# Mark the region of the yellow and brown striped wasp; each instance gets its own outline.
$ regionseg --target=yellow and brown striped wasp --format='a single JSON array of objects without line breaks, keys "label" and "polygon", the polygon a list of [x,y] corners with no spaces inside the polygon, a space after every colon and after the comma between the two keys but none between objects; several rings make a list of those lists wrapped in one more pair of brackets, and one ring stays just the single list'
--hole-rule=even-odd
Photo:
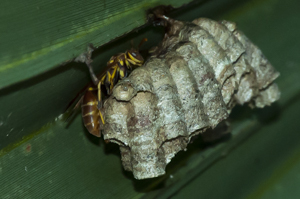
[{"label": "yellow and brown striped wasp", "polygon": [[[81,104],[83,122],[88,131],[92,134],[98,137],[102,137],[100,132],[105,122],[103,116],[103,105],[102,86],[104,86],[106,90],[107,95],[110,95],[115,84],[121,79],[128,76],[128,70],[132,70],[132,66],[142,66],[144,60],[140,53],[138,49],[131,48],[124,53],[120,53],[116,55],[111,57],[107,64],[107,69],[98,75],[95,74],[92,67],[90,63],[86,63],[88,67],[92,79],[93,85],[89,84],[85,89],[85,93],[84,94],[77,103],[73,109],[77,109]],[[139,48],[143,42],[148,41],[145,37],[137,48]]]}]

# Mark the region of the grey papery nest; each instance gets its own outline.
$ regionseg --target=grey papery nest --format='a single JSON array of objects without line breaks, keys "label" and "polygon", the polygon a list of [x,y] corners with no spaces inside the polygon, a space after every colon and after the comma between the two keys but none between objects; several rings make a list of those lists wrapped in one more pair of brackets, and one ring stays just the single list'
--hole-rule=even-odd
[{"label": "grey papery nest", "polygon": [[199,18],[190,23],[169,19],[169,30],[161,44],[157,47],[154,53],[143,66],[134,70],[129,77],[119,82],[115,87],[112,95],[104,104],[105,114],[104,139],[119,144],[123,163],[125,170],[132,171],[136,179],[152,178],[165,174],[165,168],[177,152],[185,149],[193,136],[203,132],[209,128],[213,128],[227,118],[233,107],[237,104],[249,103],[253,107],[261,108],[279,99],[280,95],[277,85],[273,82],[279,75],[257,47],[249,41],[247,37],[237,29],[235,23],[225,21],[217,22],[209,19]]}]

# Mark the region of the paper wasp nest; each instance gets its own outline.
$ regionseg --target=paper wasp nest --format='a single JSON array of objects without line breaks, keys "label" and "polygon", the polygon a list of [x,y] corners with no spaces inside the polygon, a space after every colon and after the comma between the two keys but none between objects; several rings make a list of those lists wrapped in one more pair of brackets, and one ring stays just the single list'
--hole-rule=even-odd
[{"label": "paper wasp nest", "polygon": [[232,108],[237,104],[251,103],[252,106],[263,107],[270,104],[278,99],[280,95],[277,85],[273,82],[279,75],[260,51],[244,34],[237,30],[234,23],[226,21],[217,22],[209,19],[199,18],[190,23],[173,20],[168,21],[169,29],[164,39],[151,58],[142,66],[133,71],[130,76],[117,84],[112,95],[104,104],[105,114],[104,138],[120,145],[123,166],[125,170],[132,171],[136,179],[153,178],[164,174],[166,166],[178,151],[185,149],[191,137],[204,131],[208,128],[213,128],[222,121],[227,118]]}]

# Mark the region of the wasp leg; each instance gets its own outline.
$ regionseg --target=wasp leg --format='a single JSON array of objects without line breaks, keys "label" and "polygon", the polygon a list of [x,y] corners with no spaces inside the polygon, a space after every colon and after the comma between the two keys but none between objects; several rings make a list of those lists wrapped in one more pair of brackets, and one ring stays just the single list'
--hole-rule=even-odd
[{"label": "wasp leg", "polygon": [[110,84],[111,74],[108,70],[107,72],[104,83],[107,93],[108,96],[110,93]]},{"label": "wasp leg", "polygon": [[102,124],[106,124],[105,123],[101,110],[99,110],[99,114],[102,122]]},{"label": "wasp leg", "polygon": [[98,102],[97,106],[101,120],[104,125],[105,123],[101,110],[103,105],[102,101],[101,90],[101,88],[102,82],[100,81],[98,84]]},{"label": "wasp leg", "polygon": [[97,86],[98,92],[98,109],[99,111],[102,107],[102,96],[101,93],[102,95],[101,90],[101,83],[102,85],[101,81],[100,81]]},{"label": "wasp leg", "polygon": [[93,82],[95,86],[97,86],[99,82],[99,80],[96,75],[95,72],[94,72],[92,67],[91,64],[88,63],[86,64],[89,70],[90,75]]},{"label": "wasp leg", "polygon": [[120,79],[122,79],[126,77],[127,77],[128,73],[127,67],[123,66],[120,66],[117,72],[118,74]]},{"label": "wasp leg", "polygon": [[116,81],[118,77],[116,74],[117,72],[119,67],[115,67],[115,68],[112,75],[110,82],[110,93],[111,93],[114,86],[114,84]]},{"label": "wasp leg", "polygon": [[107,91],[107,94],[110,95],[114,86],[114,82],[115,83],[118,76],[116,75],[117,73],[117,71],[119,67],[117,65],[112,68],[111,69],[113,70],[108,70],[106,76],[104,83],[105,86]]}]

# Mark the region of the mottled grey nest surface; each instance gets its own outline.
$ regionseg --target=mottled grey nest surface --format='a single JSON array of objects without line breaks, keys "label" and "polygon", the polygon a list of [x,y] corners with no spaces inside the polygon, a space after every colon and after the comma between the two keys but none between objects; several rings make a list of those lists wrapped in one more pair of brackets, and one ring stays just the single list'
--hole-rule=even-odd
[{"label": "mottled grey nest surface", "polygon": [[132,171],[136,179],[152,178],[165,174],[166,165],[170,162],[176,153],[186,148],[192,136],[199,134],[209,128],[213,128],[227,118],[233,107],[237,104],[249,103],[253,107],[264,107],[279,99],[280,94],[277,85],[273,82],[279,75],[257,47],[242,33],[236,29],[235,23],[224,21],[218,22],[204,18],[198,18],[191,23],[172,20],[168,21],[169,29],[163,41],[157,48],[153,56],[147,60],[145,64],[132,72],[129,77],[119,82],[115,87],[112,95],[104,104],[105,111],[104,115],[106,124],[103,133],[105,139],[120,145],[123,166],[125,170]]}]

